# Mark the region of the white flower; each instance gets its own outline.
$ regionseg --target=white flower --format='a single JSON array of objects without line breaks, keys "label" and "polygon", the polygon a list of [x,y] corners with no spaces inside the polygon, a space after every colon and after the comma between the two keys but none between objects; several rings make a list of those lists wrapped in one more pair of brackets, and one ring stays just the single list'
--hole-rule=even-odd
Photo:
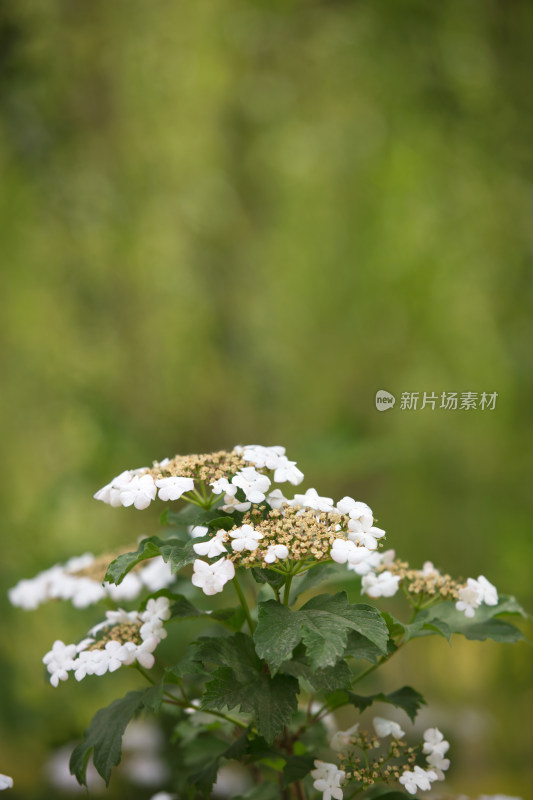
[{"label": "white flower", "polygon": [[400,576],[394,575],[387,570],[377,575],[371,572],[363,576],[362,581],[362,592],[373,598],[384,597],[391,597],[395,595],[399,588]]},{"label": "white flower", "polygon": [[160,641],[167,637],[167,631],[164,629],[162,620],[154,616],[149,618],[147,621],[142,624],[139,631],[143,641],[155,636]]},{"label": "white flower", "polygon": [[338,753],[348,749],[351,745],[351,740],[358,731],[359,723],[357,723],[346,731],[338,731],[330,738],[330,746],[334,751]]},{"label": "white flower", "polygon": [[0,790],[4,790],[8,788],[13,788],[14,783],[12,778],[6,775],[2,774],[0,774]]},{"label": "white flower", "polygon": [[224,585],[235,576],[235,571],[233,563],[226,558],[222,558],[213,564],[209,564],[198,559],[194,560],[194,573],[192,577],[192,583],[203,590],[206,595],[213,595],[222,591]]},{"label": "white flower", "polygon": [[222,478],[215,481],[210,484],[213,493],[219,495],[217,494],[225,493],[234,496],[237,491],[237,487],[230,484],[227,478]]},{"label": "white flower", "polygon": [[[224,512],[230,513],[236,511],[243,513],[249,510],[251,506],[251,502],[247,501],[240,501],[233,495],[229,494],[225,494],[224,498],[224,502],[221,508]],[[236,492],[237,488],[238,487],[234,487]]]},{"label": "white flower", "polygon": [[253,503],[262,503],[265,499],[265,493],[269,488],[271,484],[270,479],[266,476],[256,471],[255,467],[245,467],[236,474],[232,479],[233,486],[239,487],[244,491],[246,499]]},{"label": "white flower", "polygon": [[482,601],[483,591],[477,581],[472,578],[468,578],[466,585],[458,590],[458,594],[459,600],[457,601],[455,606],[458,611],[464,611],[466,617],[470,618],[474,617],[476,608],[478,608]]},{"label": "white flower", "polygon": [[353,526],[352,530],[368,530],[373,524],[373,513],[369,506],[365,503],[357,501],[350,497],[345,497],[337,503],[337,510],[341,513],[349,516],[352,522]]},{"label": "white flower", "polygon": [[274,563],[278,559],[284,559],[288,557],[289,553],[288,549],[285,545],[281,545],[272,544],[268,548],[263,560],[267,563]]},{"label": "white flower", "polygon": [[178,800],[177,795],[168,793],[163,791],[157,793],[150,798],[150,800]]},{"label": "white flower", "polygon": [[275,446],[267,447],[259,445],[246,445],[242,450],[240,454],[243,460],[254,463],[257,468],[277,469],[284,461],[288,461],[285,456],[286,449],[282,446]]},{"label": "white flower", "polygon": [[436,569],[431,561],[425,561],[421,570],[418,573],[425,577],[433,577],[431,576],[439,577],[440,573],[438,569]]},{"label": "white flower", "polygon": [[56,640],[53,645],[51,650],[44,656],[42,660],[51,676],[50,683],[56,688],[60,680],[64,681],[68,679],[68,673],[72,668],[77,651],[74,644],[67,645],[60,640]]},{"label": "white flower", "polygon": [[415,766],[413,771],[405,771],[399,779],[399,781],[409,793],[414,794],[420,789],[427,792],[431,787],[431,781],[437,780],[437,775],[435,771],[426,771],[418,766]]},{"label": "white flower", "polygon": [[205,536],[209,531],[208,526],[196,525],[198,526],[190,526],[188,529],[189,535],[193,538],[199,538]]},{"label": "white flower", "polygon": [[272,509],[280,509],[284,503],[288,503],[289,502],[283,494],[280,489],[276,489],[269,493],[267,497],[267,501]]},{"label": "white flower", "polygon": [[399,724],[393,721],[378,717],[373,717],[373,724],[377,737],[386,737],[390,735],[395,739],[399,739],[405,735],[405,733],[401,728]]},{"label": "white flower", "polygon": [[377,549],[377,540],[385,536],[386,532],[382,529],[375,526],[371,526],[367,529],[363,529],[357,520],[349,519],[348,526],[349,531],[348,538],[358,544],[364,545],[370,549]]},{"label": "white flower", "polygon": [[155,483],[159,490],[158,494],[160,499],[163,501],[174,501],[180,499],[183,494],[194,489],[194,479],[187,477],[165,477],[157,480]]},{"label": "white flower", "polygon": [[[378,555],[374,553],[364,546],[358,547],[352,541],[338,538],[334,540],[330,553],[330,557],[335,561],[340,564],[348,563],[348,568],[353,570],[359,574],[364,574],[369,571],[374,567],[379,565],[380,560]],[[370,563],[372,556],[378,556]]]},{"label": "white flower", "polygon": [[340,787],[340,783],[345,777],[345,772],[337,768],[336,764],[314,760],[315,769],[310,772],[311,776],[314,780],[313,787],[318,791],[323,792],[323,800],[342,800],[343,796],[343,792]]},{"label": "white flower", "polygon": [[290,461],[283,456],[274,473],[274,483],[280,483],[289,482],[294,485],[300,484],[304,478],[304,474],[296,466],[296,462]]},{"label": "white flower", "polygon": [[160,620],[168,620],[171,615],[169,598],[165,596],[161,596],[157,598],[150,598],[147,602],[146,608],[141,616],[141,620],[148,621],[153,618],[156,618]]},{"label": "white flower", "polygon": [[93,496],[94,498],[115,507],[119,507],[122,503],[120,497],[120,491],[132,481],[136,471],[132,470],[125,470],[120,474],[113,478],[111,482],[96,492]]},{"label": "white flower", "polygon": [[144,586],[151,592],[155,592],[167,587],[174,581],[174,576],[172,575],[170,562],[165,563],[162,557],[157,557],[150,560],[147,565],[137,573],[138,576]]},{"label": "white flower", "polygon": [[219,530],[216,535],[207,541],[193,544],[193,549],[198,555],[205,556],[209,558],[213,558],[226,553],[226,548],[224,543],[227,538],[227,533],[223,530]]},{"label": "white flower", "polygon": [[438,728],[428,728],[423,735],[424,740],[423,751],[424,754],[430,754],[438,751],[442,756],[449,748],[449,743],[445,740],[443,735]]},{"label": "white flower", "polygon": [[436,774],[438,780],[444,780],[445,778],[444,772],[448,769],[450,765],[450,761],[448,758],[444,758],[439,752],[434,752],[427,756],[426,760],[429,765]]},{"label": "white flower", "polygon": [[230,537],[234,540],[230,543],[234,551],[241,551],[245,549],[251,551],[255,550],[258,546],[259,540],[263,539],[263,534],[254,530],[253,526],[246,524],[241,527],[229,532]]},{"label": "white flower", "polygon": [[363,576],[380,566],[381,562],[380,554],[376,551],[369,550],[365,547],[356,547],[356,552],[357,558],[349,558],[347,568],[355,572],[359,575]]},{"label": "white flower", "polygon": [[106,643],[104,651],[104,663],[106,661],[107,671],[113,672],[122,666],[128,658],[128,650],[124,645],[117,641],[110,641]]},{"label": "white flower", "polygon": [[482,602],[491,606],[498,604],[498,593],[496,589],[484,576],[480,575],[477,581],[479,590],[482,597]]},{"label": "white flower", "polygon": [[156,497],[157,489],[152,476],[148,474],[140,476],[136,475],[124,486],[120,490],[120,502],[123,506],[128,507],[132,505],[139,510],[146,509]]},{"label": "white flower", "polygon": [[293,505],[311,509],[322,512],[329,512],[334,511],[333,499],[332,498],[320,496],[314,488],[309,488],[304,495],[296,494],[292,502]]}]

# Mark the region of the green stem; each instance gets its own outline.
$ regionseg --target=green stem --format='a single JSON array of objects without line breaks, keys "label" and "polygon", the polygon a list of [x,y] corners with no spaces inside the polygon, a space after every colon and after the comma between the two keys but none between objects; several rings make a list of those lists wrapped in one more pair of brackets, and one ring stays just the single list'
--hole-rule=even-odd
[{"label": "green stem", "polygon": [[291,586],[294,575],[293,574],[289,574],[286,581],[284,590],[283,603],[285,606],[289,606],[290,592]]},{"label": "green stem", "polygon": [[244,594],[236,575],[235,575],[233,579],[233,583],[241,605],[244,611],[249,629],[252,635],[254,633],[255,627],[254,623],[251,617],[250,611]]}]

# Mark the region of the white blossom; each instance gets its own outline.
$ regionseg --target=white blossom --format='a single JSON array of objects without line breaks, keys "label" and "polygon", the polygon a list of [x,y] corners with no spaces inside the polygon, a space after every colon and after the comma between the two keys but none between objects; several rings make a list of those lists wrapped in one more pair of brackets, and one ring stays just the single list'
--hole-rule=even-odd
[{"label": "white blossom", "polygon": [[0,790],[4,790],[9,788],[13,788],[14,782],[12,777],[2,774],[0,774]]},{"label": "white blossom", "polygon": [[337,503],[337,509],[339,513],[348,515],[353,525],[352,530],[368,530],[373,524],[373,513],[369,506],[365,503],[357,501],[350,497],[345,497]]},{"label": "white blossom", "polygon": [[[220,509],[228,513],[232,513],[233,511],[237,511],[243,513],[247,511],[251,508],[251,501],[241,501],[234,495],[229,494],[225,494],[224,498],[224,502]],[[237,488],[238,487],[234,487],[236,492]]]},{"label": "white blossom", "polygon": [[231,543],[233,551],[240,551],[245,550],[253,551],[258,547],[259,541],[263,538],[263,534],[257,531],[249,524],[246,524],[241,527],[229,532],[230,537],[234,540]]},{"label": "white blossom", "polygon": [[284,504],[289,502],[287,498],[283,494],[280,489],[276,489],[269,493],[267,497],[267,501],[272,509],[280,509]]},{"label": "white blossom", "polygon": [[246,500],[255,503],[262,503],[265,499],[265,493],[269,488],[271,484],[270,479],[266,476],[256,471],[255,467],[245,467],[236,474],[232,479],[232,485],[241,488],[244,492]]},{"label": "white blossom", "polygon": [[449,743],[445,740],[443,735],[438,728],[428,728],[423,735],[424,740],[423,751],[424,754],[430,754],[438,751],[442,756],[449,748]]},{"label": "white blossom", "polygon": [[340,787],[340,783],[345,777],[345,771],[338,769],[336,764],[316,760],[314,761],[315,769],[310,772],[311,776],[314,780],[313,787],[318,791],[323,792],[323,800],[343,800],[343,792]]},{"label": "white blossom", "polygon": [[356,560],[353,558],[348,560],[347,568],[355,572],[359,575],[364,576],[377,568],[381,563],[381,559],[380,554],[376,551],[368,550],[368,548],[362,546],[356,548],[357,556]]},{"label": "white blossom", "polygon": [[209,531],[208,526],[196,525],[198,526],[190,526],[188,529],[189,535],[193,538],[197,538],[204,537]]},{"label": "white blossom", "polygon": [[113,478],[111,482],[96,492],[93,496],[96,499],[115,507],[122,505],[120,494],[121,490],[129,484],[133,479],[136,473],[136,470],[126,470]]},{"label": "white blossom", "polygon": [[390,735],[396,739],[401,739],[405,734],[398,723],[381,717],[373,717],[373,724],[377,737],[386,737]]},{"label": "white blossom", "polygon": [[226,553],[226,548],[224,543],[227,539],[227,533],[223,530],[219,530],[216,535],[207,541],[193,544],[193,549],[198,555],[205,556],[209,558],[213,558]]},{"label": "white blossom", "polygon": [[391,597],[395,595],[399,588],[400,576],[393,575],[390,571],[386,570],[379,574],[369,573],[363,576],[362,581],[362,592],[373,598],[384,597]]},{"label": "white blossom", "polygon": [[275,446],[267,447],[259,445],[247,445],[242,448],[240,455],[244,460],[254,463],[257,468],[266,468],[271,470],[275,470],[287,460],[285,455],[286,449],[282,446]]},{"label": "white blossom", "polygon": [[496,589],[484,576],[479,575],[477,581],[482,600],[487,605],[493,606],[498,604],[498,593]]},{"label": "white blossom", "polygon": [[350,728],[344,731],[340,730],[335,733],[331,738],[329,743],[332,750],[339,753],[347,749],[351,746],[351,740],[358,731],[359,727],[359,723],[357,723]]},{"label": "white blossom", "polygon": [[[352,541],[338,538],[334,540],[330,553],[330,557],[336,562],[340,564],[348,563],[348,568],[360,574],[364,574],[374,567],[379,565],[379,556],[364,546],[358,547]],[[372,556],[378,556],[370,563],[368,563]]]},{"label": "white blossom", "polygon": [[183,494],[194,489],[194,479],[187,477],[167,477],[158,479],[155,483],[159,490],[158,493],[159,498],[163,501],[174,501],[180,499]]},{"label": "white blossom", "polygon": [[268,548],[264,557],[264,561],[267,563],[274,563],[278,559],[282,560],[288,557],[289,553],[288,549],[285,545],[279,544],[271,544]]},{"label": "white blossom", "polygon": [[192,583],[203,590],[206,595],[213,595],[222,591],[225,584],[235,576],[235,569],[233,563],[224,557],[212,564],[197,559],[193,562],[194,573],[192,577]]},{"label": "white blossom", "polygon": [[322,512],[330,512],[334,511],[333,499],[328,497],[320,496],[314,488],[309,488],[304,495],[300,494],[296,494],[292,502],[293,505],[311,509]]},{"label": "white blossom", "polygon": [[376,549],[378,544],[378,539],[382,538],[387,534],[384,530],[375,526],[371,526],[367,529],[363,529],[357,520],[350,519],[348,523],[348,538],[358,544],[364,545],[370,549]]},{"label": "white blossom", "polygon": [[444,758],[439,752],[434,752],[427,756],[426,760],[428,764],[431,768],[436,774],[438,780],[444,780],[445,778],[444,772],[448,769],[450,765],[450,761],[448,758]]},{"label": "white blossom", "polygon": [[466,617],[471,618],[475,616],[475,609],[479,607],[482,601],[483,591],[477,581],[472,578],[468,578],[466,585],[458,590],[458,595],[459,599],[456,603],[455,606],[458,611],[463,611]]},{"label": "white blossom", "polygon": [[72,644],[68,645],[57,639],[53,645],[51,650],[44,656],[42,660],[51,676],[50,683],[56,688],[60,680],[65,681],[68,677],[68,672],[72,667],[73,662],[77,652],[76,645]]},{"label": "white blossom", "polygon": [[121,505],[128,507],[133,505],[136,509],[141,510],[146,509],[156,497],[157,489],[153,477],[147,473],[141,476],[136,475],[125,485],[120,490],[120,501]]},{"label": "white blossom", "polygon": [[234,496],[237,491],[237,487],[231,485],[227,478],[220,478],[210,484],[213,493],[218,495],[224,493]]},{"label": "white blossom", "polygon": [[418,766],[415,766],[413,771],[405,771],[399,779],[400,782],[410,794],[416,794],[419,788],[424,791],[430,790],[431,786],[431,782],[437,780],[437,775],[435,771],[431,770],[427,771]]},{"label": "white blossom", "polygon": [[147,602],[145,611],[141,615],[141,619],[147,621],[153,618],[156,618],[162,620],[168,620],[171,615],[169,598],[165,596],[161,596],[157,598],[150,598]]},{"label": "white blossom", "polygon": [[275,469],[274,476],[274,483],[280,483],[289,482],[294,485],[298,485],[304,480],[304,474],[296,466],[296,462],[290,461],[284,457],[283,458]]}]

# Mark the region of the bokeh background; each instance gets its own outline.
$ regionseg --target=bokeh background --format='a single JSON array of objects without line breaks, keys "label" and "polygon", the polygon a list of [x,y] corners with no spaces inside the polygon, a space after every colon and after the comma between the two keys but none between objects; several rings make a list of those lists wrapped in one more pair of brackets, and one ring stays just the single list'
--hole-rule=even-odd
[{"label": "bokeh background", "polygon": [[[531,582],[532,307],[533,106],[531,100],[533,5],[526,0],[363,1],[215,0],[195,3],[56,0],[3,0],[0,6],[1,397],[2,612],[0,770],[16,777],[15,798],[51,797],[45,765],[53,751],[78,738],[96,709],[123,691],[123,675],[49,687],[40,660],[56,637],[76,640],[101,613],[49,605],[31,613],[9,608],[4,591],[16,581],[77,553],[108,550],[155,531],[157,511],[114,510],[92,501],[93,492],[121,470],[180,452],[202,452],[243,443],[283,444],[306,474],[306,485],[338,498],[347,493],[369,503],[388,532],[388,544],[417,566],[427,559],[457,576],[485,574],[505,593],[515,594],[533,609]],[[531,647],[426,640],[387,666],[389,689],[411,681],[429,700],[428,722],[442,724],[453,743],[448,791],[472,795],[501,792],[527,797],[531,784]],[[400,410],[403,392],[499,392],[495,410]],[[394,409],[380,414],[373,401],[377,389],[387,389],[399,399]],[[112,785],[114,797],[150,796],[117,779]]]}]

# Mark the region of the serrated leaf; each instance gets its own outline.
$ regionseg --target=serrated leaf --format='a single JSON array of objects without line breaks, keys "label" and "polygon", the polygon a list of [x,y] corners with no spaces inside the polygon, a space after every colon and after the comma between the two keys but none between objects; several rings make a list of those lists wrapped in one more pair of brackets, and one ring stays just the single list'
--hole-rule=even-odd
[{"label": "serrated leaf", "polygon": [[[348,641],[344,655],[352,657],[361,660],[365,660],[370,662],[376,664],[383,655],[382,651],[375,645],[356,631],[350,631],[348,635]],[[387,645],[387,653],[392,654],[397,648],[393,640],[389,639]]]},{"label": "serrated leaf", "polygon": [[391,704],[405,711],[413,722],[420,707],[426,703],[422,695],[411,687],[405,686],[400,689],[387,694],[381,692],[373,695],[367,696],[358,695],[351,692],[346,692],[347,699],[362,712],[368,707],[376,702],[383,702]]},{"label": "serrated leaf", "polygon": [[305,777],[314,768],[314,758],[306,755],[294,755],[288,757],[283,772],[284,782],[283,786],[285,788],[292,783]]},{"label": "serrated leaf", "polygon": [[248,731],[244,731],[240,736],[212,761],[201,770],[188,777],[187,783],[198,787],[205,792],[210,792],[214,783],[216,782],[218,770],[222,759],[229,760],[236,759],[240,759],[246,750]]},{"label": "serrated leaf", "polygon": [[187,675],[204,675],[209,674],[202,663],[202,653],[201,646],[196,642],[192,642],[187,647],[180,661],[176,664],[166,669],[165,671],[167,675],[182,678]]},{"label": "serrated leaf", "polygon": [[481,605],[476,611],[473,618],[468,618],[461,612],[457,611],[453,602],[443,602],[420,613],[411,625],[406,627],[408,638],[414,638],[430,634],[432,626],[448,638],[453,634],[459,634],[468,639],[482,641],[489,638],[499,642],[512,643],[524,639],[522,632],[510,622],[500,619],[502,614],[527,616],[515,599],[511,597],[502,597],[496,606]]},{"label": "serrated leaf", "polygon": [[387,627],[380,614],[374,607],[361,604],[353,605],[348,602],[345,592],[334,595],[320,595],[311,599],[301,610],[294,611],[272,600],[259,604],[258,624],[254,635],[254,639],[258,655],[266,660],[274,674],[283,662],[289,659],[293,649],[300,641],[304,643],[311,666],[316,669],[334,665],[346,650],[348,632],[353,629],[372,642],[382,654],[386,652],[388,637]]},{"label": "serrated leaf", "polygon": [[353,676],[347,664],[344,660],[340,660],[337,664],[321,669],[314,669],[304,662],[292,658],[291,660],[283,663],[282,668],[284,672],[305,680],[317,691],[332,692],[341,689],[348,689]]},{"label": "serrated leaf", "polygon": [[203,509],[193,504],[188,504],[178,512],[172,511],[168,511],[166,517],[166,524],[173,526],[209,526],[213,520],[221,517],[221,512],[219,506],[223,501],[223,497],[220,497],[210,509]]},{"label": "serrated leaf", "polygon": [[108,786],[112,769],[121,761],[121,755],[122,737],[127,726],[136,713],[145,707],[150,708],[156,708],[158,704],[158,695],[163,687],[150,687],[149,689],[138,691],[131,691],[122,698],[114,701],[107,707],[99,710],[95,715],[84,735],[84,739],[73,751],[70,761],[70,771],[76,778],[81,785],[87,786],[86,777],[86,772],[89,759],[92,751],[94,766]]},{"label": "serrated leaf", "polygon": [[212,675],[212,680],[206,684],[201,707],[218,709],[239,707],[243,713],[251,713],[258,731],[270,743],[289,722],[297,708],[298,681],[291,676],[284,675],[271,676],[263,670],[261,662],[257,655],[251,637],[241,633],[237,633],[230,637],[215,637],[202,640],[202,657],[208,662],[221,665]]},{"label": "serrated leaf", "polygon": [[218,710],[229,709],[238,707],[242,713],[251,713],[258,731],[270,744],[282,732],[285,725],[289,724],[293,715],[297,710],[298,681],[291,676],[279,674],[272,678],[267,673],[241,669],[238,678],[234,671],[226,666],[213,672],[213,679],[207,683],[202,700],[202,707],[207,709],[212,708]]},{"label": "serrated leaf", "polygon": [[184,595],[174,595],[175,602],[170,606],[170,610],[171,614],[170,619],[178,619],[202,616],[206,613],[196,608]]},{"label": "serrated leaf", "polygon": [[[112,561],[107,570],[105,580],[111,583],[119,584],[130,570],[142,561],[159,556],[166,562],[170,561],[172,573],[195,560],[196,556],[193,549],[194,540],[184,542],[178,539],[161,539],[157,537],[149,537],[141,541],[136,551],[122,554]],[[195,541],[203,541],[202,538]]]}]

